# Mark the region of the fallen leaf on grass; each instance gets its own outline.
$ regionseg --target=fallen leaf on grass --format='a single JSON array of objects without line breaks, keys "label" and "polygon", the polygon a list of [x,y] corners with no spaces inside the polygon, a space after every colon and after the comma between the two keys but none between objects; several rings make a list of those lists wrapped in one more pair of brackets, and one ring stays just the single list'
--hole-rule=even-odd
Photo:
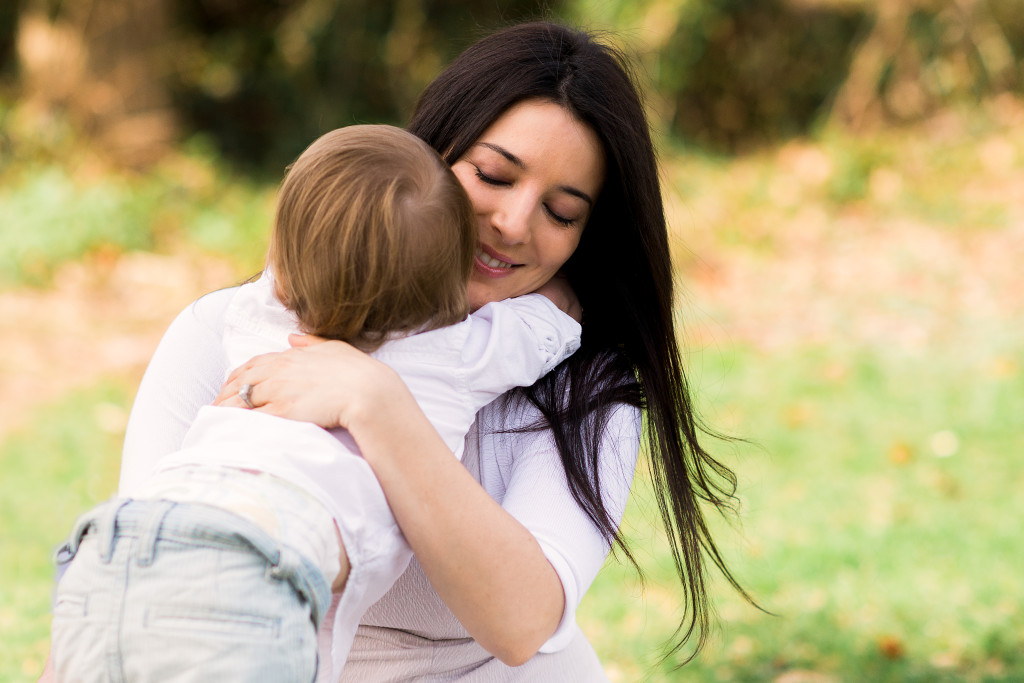
[{"label": "fallen leaf on grass", "polygon": [[891,445],[888,451],[887,457],[890,462],[897,465],[903,465],[908,463],[913,457],[913,448],[905,442],[899,441]]},{"label": "fallen leaf on grass", "polygon": [[899,637],[890,635],[880,637],[877,644],[879,650],[884,657],[891,660],[895,660],[902,659],[906,653],[906,649],[904,643]]}]

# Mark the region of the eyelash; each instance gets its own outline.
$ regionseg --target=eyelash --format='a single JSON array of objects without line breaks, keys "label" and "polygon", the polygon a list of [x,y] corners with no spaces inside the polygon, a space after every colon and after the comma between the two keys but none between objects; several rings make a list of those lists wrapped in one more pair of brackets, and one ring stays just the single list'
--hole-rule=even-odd
[{"label": "eyelash", "polygon": [[553,220],[557,223],[566,227],[570,227],[576,223],[576,219],[569,219],[561,216],[553,212],[550,208],[545,205],[545,210]]},{"label": "eyelash", "polygon": [[[483,173],[479,168],[475,168],[475,175],[480,181],[488,185],[501,187],[509,185],[511,183],[494,178]],[[577,223],[576,219],[572,219],[566,218],[554,212],[546,205],[544,205],[545,210],[551,219],[562,226],[569,227]]]},{"label": "eyelash", "polygon": [[509,183],[497,179],[492,177],[484,174],[478,167],[475,172],[476,176],[483,182],[490,185],[497,186],[505,186]]}]

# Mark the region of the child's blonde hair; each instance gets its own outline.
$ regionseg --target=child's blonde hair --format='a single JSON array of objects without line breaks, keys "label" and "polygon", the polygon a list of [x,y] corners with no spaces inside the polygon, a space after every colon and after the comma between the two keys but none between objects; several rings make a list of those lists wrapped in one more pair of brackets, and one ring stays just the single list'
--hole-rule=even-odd
[{"label": "child's blonde hair", "polygon": [[384,125],[358,125],[337,129],[318,138],[289,168],[281,188],[268,260],[277,283],[277,295],[297,315],[304,332],[351,343],[371,351],[390,333],[432,329],[462,321],[468,313],[466,288],[477,242],[471,205],[457,178],[431,147],[407,131]]}]

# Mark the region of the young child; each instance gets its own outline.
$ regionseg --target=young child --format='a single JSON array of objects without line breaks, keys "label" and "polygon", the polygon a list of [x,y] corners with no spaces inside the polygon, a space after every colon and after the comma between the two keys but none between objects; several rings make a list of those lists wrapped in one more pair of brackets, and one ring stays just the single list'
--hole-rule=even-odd
[{"label": "young child", "polygon": [[[311,681],[317,676],[316,631],[330,604],[332,584],[343,591],[333,622],[330,667],[340,673],[362,614],[402,573],[412,556],[374,476],[348,434],[243,408],[202,407],[178,452],[169,454],[137,489],[97,507],[78,520],[66,547],[75,556],[59,585],[52,630],[52,648],[57,680],[154,680]],[[581,326],[543,295],[533,294],[487,305],[469,316],[465,290],[476,246],[473,212],[459,181],[431,148],[409,133],[387,126],[355,126],[330,132],[313,143],[290,168],[281,189],[267,267],[260,279],[238,289],[229,306],[223,344],[232,368],[255,355],[288,348],[287,336],[298,331],[351,342],[397,370],[452,451],[461,457],[464,438],[478,410],[511,387],[531,385],[579,347]],[[553,284],[552,295],[567,308],[572,292]],[[239,395],[249,404],[253,387],[245,386]]]}]

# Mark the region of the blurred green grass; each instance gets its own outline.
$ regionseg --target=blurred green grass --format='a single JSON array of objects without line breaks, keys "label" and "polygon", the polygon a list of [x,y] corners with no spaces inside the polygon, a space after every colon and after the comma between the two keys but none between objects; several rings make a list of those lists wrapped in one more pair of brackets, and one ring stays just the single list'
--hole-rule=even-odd
[{"label": "blurred green grass", "polygon": [[[758,440],[758,447],[733,445],[721,453],[739,471],[744,509],[740,528],[716,522],[716,535],[745,587],[776,617],[763,614],[741,601],[719,580],[715,592],[721,616],[719,634],[706,653],[678,673],[668,663],[658,667],[656,648],[679,618],[680,593],[671,589],[672,566],[648,524],[655,514],[647,486],[640,486],[627,513],[627,529],[648,555],[649,578],[644,593],[628,569],[610,563],[585,599],[579,623],[618,680],[702,680],[769,681],[794,671],[813,672],[836,681],[1007,681],[1024,679],[1024,589],[1020,582],[1024,548],[1018,539],[1024,505],[1017,493],[1024,484],[1024,435],[1019,425],[1024,409],[1024,378],[985,361],[936,352],[913,358],[871,352],[850,356],[826,349],[764,354],[746,348],[704,354],[702,385],[713,389],[712,407],[729,412],[729,419]],[[633,608],[637,594],[645,596],[645,610]]]}]

